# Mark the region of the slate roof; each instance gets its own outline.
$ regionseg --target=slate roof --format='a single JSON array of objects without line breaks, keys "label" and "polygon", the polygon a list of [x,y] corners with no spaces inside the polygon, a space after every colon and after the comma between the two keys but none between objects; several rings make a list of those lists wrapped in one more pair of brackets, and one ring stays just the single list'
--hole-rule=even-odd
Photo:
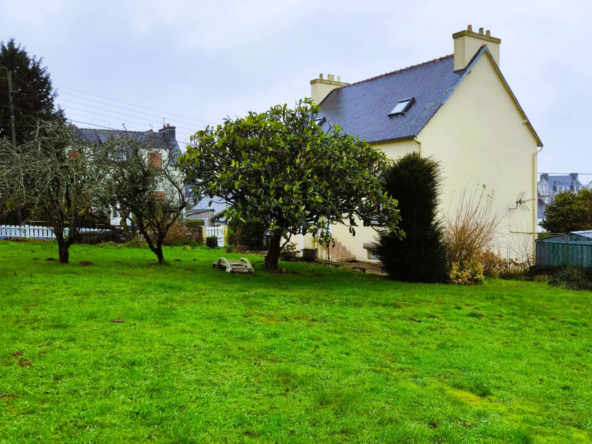
[{"label": "slate roof", "polygon": [[[443,105],[484,53],[491,55],[484,44],[465,69],[454,71],[454,55],[447,56],[338,88],[330,92],[321,103],[321,110],[317,118],[326,118],[321,128],[328,130],[331,125],[338,124],[346,134],[352,135],[369,143],[411,138],[416,137],[442,105]],[[415,101],[406,114],[392,117],[387,116],[398,102],[413,97]],[[494,64],[501,79],[516,103],[541,147],[542,143],[498,67]]]},{"label": "slate roof", "polygon": [[93,143],[104,144],[107,140],[115,138],[120,138],[145,142],[150,142],[154,148],[164,148],[168,149],[171,154],[169,164],[176,164],[177,159],[182,153],[180,148],[176,140],[167,140],[162,133],[150,130],[146,132],[103,129],[85,128],[77,128],[78,135]]},{"label": "slate roof", "polygon": [[548,178],[541,177],[541,181],[544,180],[551,186],[561,185],[568,188],[572,187],[576,187],[585,188],[585,185],[580,182],[579,179],[573,179],[571,175],[549,175]]},{"label": "slate roof", "polygon": [[[353,135],[370,143],[415,137],[421,131],[461,80],[465,70],[454,71],[454,61],[453,54],[445,57],[376,77],[333,90],[321,103],[321,111],[318,118],[326,117],[323,128],[338,123],[345,133]],[[392,117],[387,116],[399,101],[413,96],[416,101],[405,115]]]}]

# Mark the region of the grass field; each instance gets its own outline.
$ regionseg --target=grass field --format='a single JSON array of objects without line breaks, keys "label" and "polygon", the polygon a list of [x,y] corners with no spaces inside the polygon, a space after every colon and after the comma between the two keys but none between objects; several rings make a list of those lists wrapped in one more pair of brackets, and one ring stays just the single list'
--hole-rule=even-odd
[{"label": "grass field", "polygon": [[[166,249],[167,266],[154,266],[155,258],[148,250],[74,245],[70,266],[44,260],[58,255],[55,244],[0,242],[0,443],[433,443],[442,442],[485,443],[592,442],[592,293],[559,290],[542,283],[494,280],[477,287],[403,284],[368,275],[307,264],[283,264],[292,274],[267,274],[258,263],[256,276],[230,275],[209,267],[219,255],[238,257],[221,251]],[[79,261],[92,261],[95,266],[81,267]]]}]

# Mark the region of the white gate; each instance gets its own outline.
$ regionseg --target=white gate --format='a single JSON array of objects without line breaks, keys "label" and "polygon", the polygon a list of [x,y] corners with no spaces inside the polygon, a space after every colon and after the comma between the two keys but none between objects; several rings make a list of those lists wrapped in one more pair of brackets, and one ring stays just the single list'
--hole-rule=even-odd
[{"label": "white gate", "polygon": [[220,247],[224,247],[225,243],[224,234],[224,227],[222,226],[215,226],[211,227],[205,227],[206,231],[206,237],[215,236],[217,237],[218,241],[218,246]]}]

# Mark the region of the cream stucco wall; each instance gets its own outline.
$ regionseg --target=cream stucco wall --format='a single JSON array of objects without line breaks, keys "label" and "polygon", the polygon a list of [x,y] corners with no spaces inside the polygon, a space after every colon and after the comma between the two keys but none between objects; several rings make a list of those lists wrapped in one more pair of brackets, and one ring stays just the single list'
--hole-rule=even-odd
[{"label": "cream stucco wall", "polygon": [[[394,159],[405,153],[421,149],[422,156],[433,156],[441,162],[444,178],[441,212],[444,216],[454,204],[459,194],[465,188],[470,192],[485,184],[489,192],[494,191],[493,210],[502,217],[497,247],[503,256],[517,256],[515,249],[524,244],[530,245],[534,240],[534,234],[511,234],[510,231],[532,233],[536,231],[536,201],[527,202],[530,211],[508,210],[515,207],[518,194],[524,192],[523,200],[536,198],[536,161],[537,141],[521,112],[499,76],[490,58],[484,54],[452,95],[415,139],[373,145]],[[376,233],[369,227],[360,227],[355,238],[349,234],[346,227],[334,225],[332,233],[335,239],[343,244],[360,260],[368,260],[367,251],[363,247],[363,243],[373,242]]]}]

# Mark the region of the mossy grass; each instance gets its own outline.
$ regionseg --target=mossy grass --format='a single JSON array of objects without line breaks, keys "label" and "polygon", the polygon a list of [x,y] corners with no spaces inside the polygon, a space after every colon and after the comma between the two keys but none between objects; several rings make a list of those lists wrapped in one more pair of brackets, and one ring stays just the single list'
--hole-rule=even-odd
[{"label": "mossy grass", "polygon": [[[0,443],[104,443],[127,442],[176,443],[388,443],[477,442],[489,443],[590,442],[592,430],[592,386],[591,293],[559,289],[542,282],[487,280],[485,285],[467,286],[398,283],[375,276],[304,263],[281,263],[286,273],[266,273],[259,262],[255,275],[231,275],[210,267],[220,255],[234,260],[244,256],[211,249],[165,248],[168,267],[154,265],[155,257],[148,249],[105,246],[72,246],[69,266],[45,260],[57,256],[56,244],[0,242]],[[91,261],[94,266],[82,267],[80,261]],[[262,257],[246,256],[255,264]]]}]

